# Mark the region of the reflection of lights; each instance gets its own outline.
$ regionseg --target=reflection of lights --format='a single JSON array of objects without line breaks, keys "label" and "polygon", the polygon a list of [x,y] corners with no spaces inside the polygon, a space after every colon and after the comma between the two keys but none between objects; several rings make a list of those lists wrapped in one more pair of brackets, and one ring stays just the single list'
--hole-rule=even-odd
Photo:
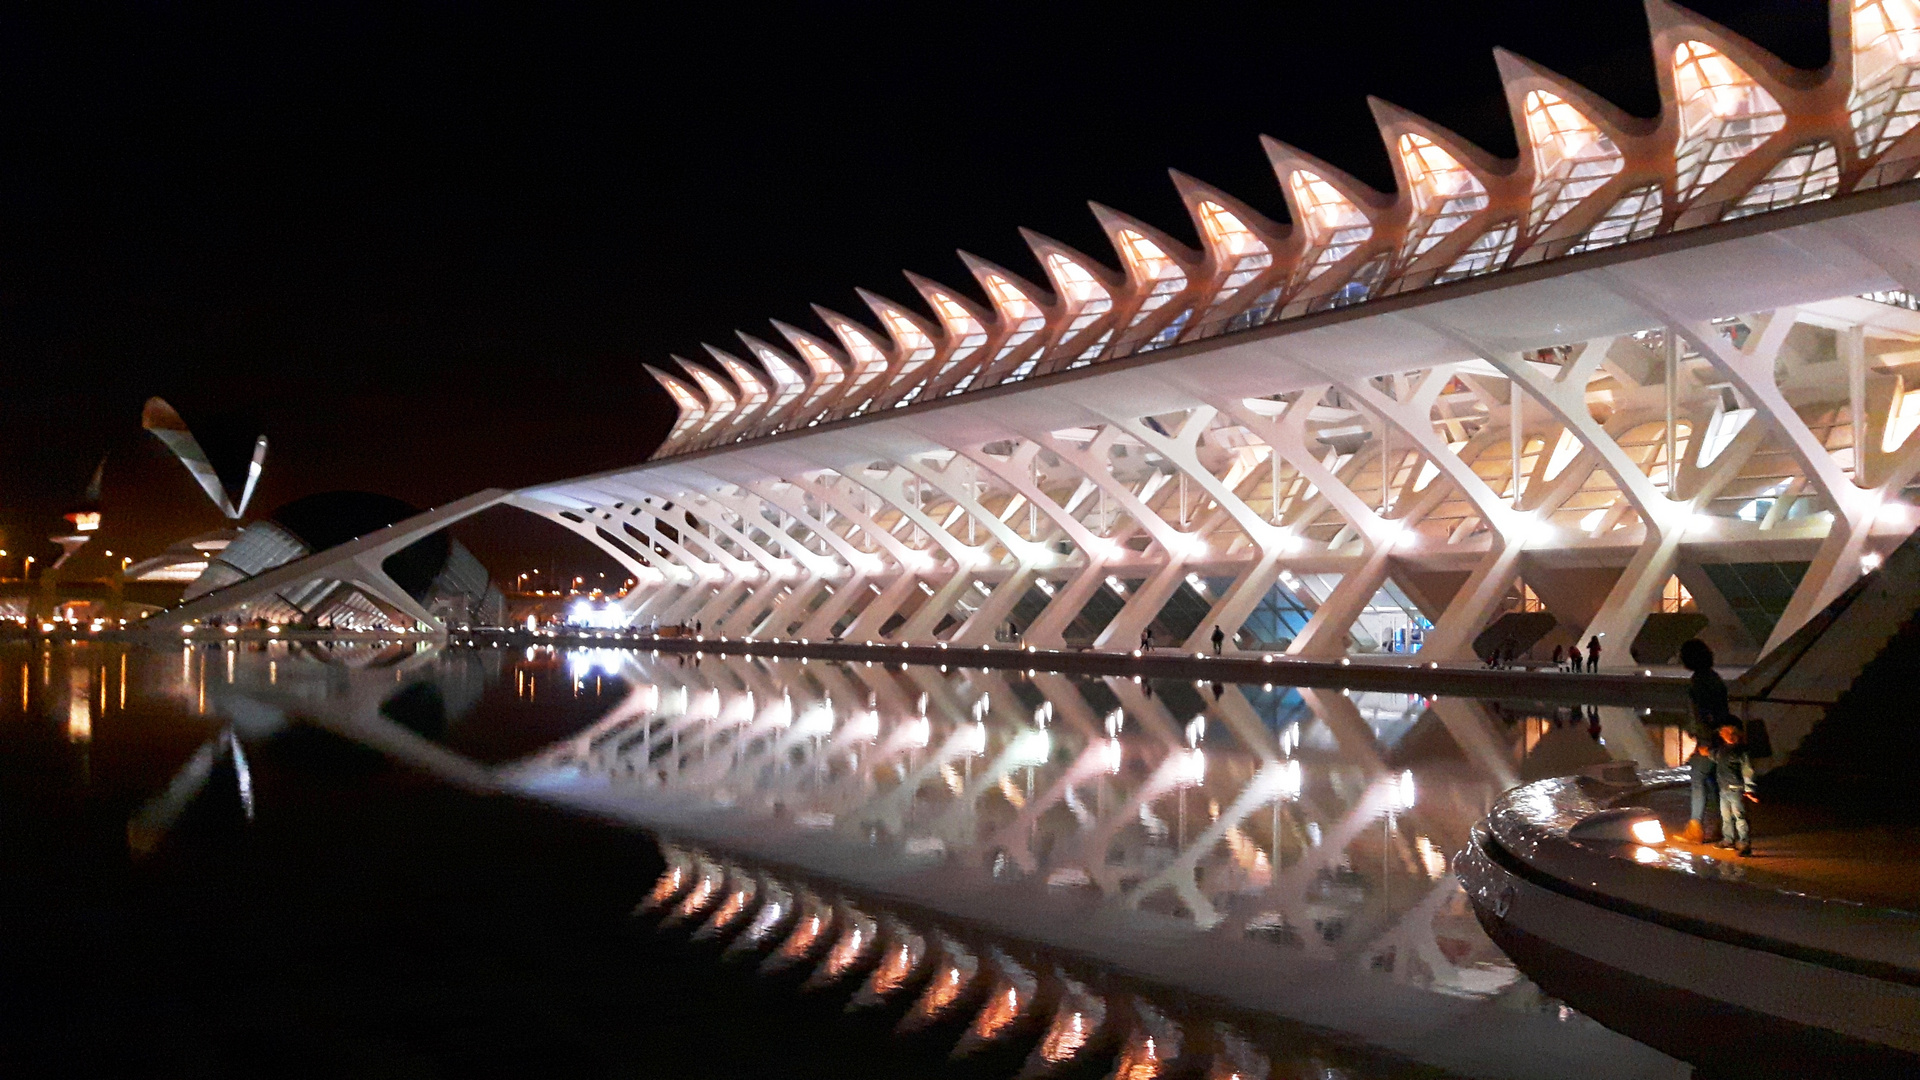
[{"label": "reflection of lights", "polygon": [[954,752],[971,756],[977,756],[984,753],[987,745],[987,729],[983,723],[975,722],[961,725],[950,740]]},{"label": "reflection of lights", "polygon": [[1107,773],[1111,775],[1117,775],[1122,769],[1124,758],[1124,746],[1118,738],[1110,738],[1101,749],[1101,763]]},{"label": "reflection of lights", "polygon": [[991,996],[987,1004],[978,1015],[972,1027],[971,1034],[983,1041],[991,1041],[1005,1033],[1021,1015],[1026,1004],[1017,987],[1007,986],[1003,992],[997,992]]},{"label": "reflection of lights", "polygon": [[830,951],[824,965],[824,971],[828,977],[837,978],[845,974],[861,959],[864,949],[872,943],[876,936],[876,925],[872,919],[855,912],[850,917],[851,926]]},{"label": "reflection of lights", "polygon": [[1303,776],[1300,762],[1296,760],[1286,760],[1274,767],[1273,784],[1275,793],[1281,800],[1293,800],[1299,797],[1303,789]]},{"label": "reflection of lights", "polygon": [[951,961],[932,980],[913,1011],[913,1019],[922,1022],[936,1020],[960,998],[977,973],[979,963],[971,955],[950,949]]},{"label": "reflection of lights", "polygon": [[790,960],[802,958],[810,950],[831,923],[831,911],[823,914],[817,912],[799,922],[794,931],[782,945],[779,952],[782,957]]},{"label": "reflection of lights", "polygon": [[686,868],[676,865],[667,870],[658,881],[653,889],[641,906],[644,909],[650,910],[659,908],[678,894],[685,883]]},{"label": "reflection of lights", "polygon": [[1654,864],[1660,860],[1660,853],[1653,848],[1645,846],[1636,846],[1633,850],[1632,855],[1635,862],[1642,864]]},{"label": "reflection of lights", "polygon": [[815,704],[801,713],[792,728],[795,734],[810,736],[824,736],[832,733],[834,726],[833,712],[830,704]]},{"label": "reflection of lights", "polygon": [[709,922],[706,932],[710,935],[722,932],[741,916],[758,891],[749,883],[731,893],[716,911]]},{"label": "reflection of lights", "polygon": [[684,919],[697,915],[703,910],[718,890],[721,881],[719,873],[715,872],[702,875],[695,887],[682,901],[674,913],[677,918]]},{"label": "reflection of lights", "polygon": [[851,717],[841,730],[841,736],[844,741],[861,742],[870,742],[878,738],[880,726],[879,716],[871,710],[866,710]]},{"label": "reflection of lights", "polygon": [[768,898],[753,921],[742,934],[742,942],[755,943],[765,939],[777,928],[788,912],[787,904],[777,896]]},{"label": "reflection of lights", "polygon": [[1057,1012],[1039,1047],[1040,1058],[1049,1063],[1058,1064],[1072,1060],[1088,1044],[1099,1025],[1102,1011],[1098,999],[1092,1001],[1064,1006]]},{"label": "reflection of lights", "polygon": [[899,726],[896,737],[897,741],[904,749],[923,749],[930,743],[931,727],[929,720],[923,716],[906,721]]},{"label": "reflection of lights", "polygon": [[1204,783],[1207,765],[1206,754],[1204,750],[1196,748],[1189,751],[1176,753],[1173,774],[1174,783],[1179,786],[1194,786]]},{"label": "reflection of lights", "polygon": [[1869,552],[1860,556],[1860,565],[1863,573],[1872,573],[1882,565],[1882,557],[1877,553]]},{"label": "reflection of lights", "polygon": [[1405,770],[1393,784],[1392,796],[1396,809],[1407,810],[1416,806],[1418,794],[1416,781],[1412,770]]},{"label": "reflection of lights", "polygon": [[1026,731],[1013,739],[1006,752],[1007,761],[1013,766],[1037,766],[1045,764],[1051,755],[1052,743],[1050,734],[1044,729]]},{"label": "reflection of lights", "polygon": [[903,987],[918,967],[924,952],[924,944],[917,935],[903,934],[897,944],[888,949],[870,977],[866,989],[867,993],[878,998],[883,998],[896,992]]},{"label": "reflection of lights", "polygon": [[569,674],[572,679],[582,680],[592,675],[597,671],[611,677],[618,674],[626,654],[618,649],[571,649],[566,655]]}]

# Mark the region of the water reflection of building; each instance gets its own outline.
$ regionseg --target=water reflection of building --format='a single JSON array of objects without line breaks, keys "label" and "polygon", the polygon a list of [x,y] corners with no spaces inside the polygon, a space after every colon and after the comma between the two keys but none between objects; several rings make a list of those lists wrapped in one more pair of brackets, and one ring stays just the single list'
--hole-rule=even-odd
[{"label": "water reflection of building", "polygon": [[789,326],[656,376],[680,409],[672,434],[649,462],[525,490],[515,501],[598,545],[640,581],[628,609],[638,623],[698,622],[732,636],[988,644],[1013,621],[1035,645],[1131,649],[1151,627],[1159,644],[1201,650],[1216,625],[1242,644],[1322,655],[1415,644],[1446,661],[1509,645],[1522,653],[1604,636],[1607,662],[1661,661],[1697,632],[1727,660],[1749,659],[1817,613],[1913,526],[1920,439],[1920,216],[1912,184],[1920,143],[1906,110],[1920,6],[1831,0],[1832,65],[1802,72],[1678,6],[1649,7],[1661,114],[1642,120],[1536,64],[1503,53],[1498,60],[1520,156],[1507,162],[1391,105],[1375,110],[1398,190],[1387,195],[1290,146],[1266,143],[1291,224],[1276,224],[1211,185],[1176,177],[1199,249],[1104,206],[1094,211],[1118,266],[1027,233],[1044,285],[968,256],[984,302],[916,275],[923,309],[864,293],[876,326],[819,308],[820,329]]},{"label": "water reflection of building", "polygon": [[[1308,690],[1278,692],[1031,675],[789,663],[709,658],[694,665],[644,659],[623,673],[634,689],[600,722],[525,768],[540,784],[575,769],[650,803],[717,807],[788,829],[883,845],[908,864],[936,862],[1041,895],[1072,896],[1172,918],[1207,936],[1255,941],[1299,963],[1357,964],[1405,983],[1452,994],[1497,995],[1515,988],[1515,973],[1478,930],[1446,863],[1490,802],[1515,776],[1503,731],[1477,703],[1463,702],[1451,720],[1411,696]],[[1470,724],[1503,754],[1483,767],[1461,752],[1420,753],[1416,743]]]}]

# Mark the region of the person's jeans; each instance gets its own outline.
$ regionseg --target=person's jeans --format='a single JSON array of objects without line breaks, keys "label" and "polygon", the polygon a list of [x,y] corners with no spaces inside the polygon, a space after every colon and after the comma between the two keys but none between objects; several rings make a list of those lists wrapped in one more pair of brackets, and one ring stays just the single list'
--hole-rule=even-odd
[{"label": "person's jeans", "polygon": [[1745,788],[1735,783],[1723,783],[1718,785],[1723,838],[1742,848],[1750,846],[1750,836],[1744,800]]},{"label": "person's jeans", "polygon": [[1705,815],[1708,808],[1719,802],[1719,789],[1715,762],[1711,757],[1696,753],[1689,758],[1690,778],[1690,819],[1701,822],[1710,839],[1717,830],[1710,826]]}]

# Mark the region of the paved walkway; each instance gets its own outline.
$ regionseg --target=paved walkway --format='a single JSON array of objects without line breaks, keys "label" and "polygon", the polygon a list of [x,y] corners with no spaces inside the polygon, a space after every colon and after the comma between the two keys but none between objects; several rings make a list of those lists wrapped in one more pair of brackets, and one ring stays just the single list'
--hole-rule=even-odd
[{"label": "paved walkway", "polygon": [[[1729,849],[1670,840],[1667,846],[1740,867],[1750,883],[1883,907],[1920,913],[1920,827],[1852,823],[1811,808],[1763,804],[1749,807],[1749,822],[1753,837],[1753,856],[1742,859]],[[1651,801],[1672,835],[1685,825],[1688,809],[1686,788],[1659,792]]]}]

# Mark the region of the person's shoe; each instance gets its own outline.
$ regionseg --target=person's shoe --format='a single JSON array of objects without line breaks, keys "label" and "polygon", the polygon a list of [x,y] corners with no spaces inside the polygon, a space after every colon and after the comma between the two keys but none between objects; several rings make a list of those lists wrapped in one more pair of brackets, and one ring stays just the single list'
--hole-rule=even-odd
[{"label": "person's shoe", "polygon": [[1688,843],[1698,844],[1703,842],[1704,833],[1700,822],[1696,820],[1690,820],[1679,835],[1680,839]]},{"label": "person's shoe", "polygon": [[1741,845],[1737,850],[1739,857],[1750,857],[1752,854],[1752,849],[1750,845]]},{"label": "person's shoe", "polygon": [[1723,839],[1713,842],[1713,847],[1721,849],[1733,849],[1736,845],[1728,840]]}]

